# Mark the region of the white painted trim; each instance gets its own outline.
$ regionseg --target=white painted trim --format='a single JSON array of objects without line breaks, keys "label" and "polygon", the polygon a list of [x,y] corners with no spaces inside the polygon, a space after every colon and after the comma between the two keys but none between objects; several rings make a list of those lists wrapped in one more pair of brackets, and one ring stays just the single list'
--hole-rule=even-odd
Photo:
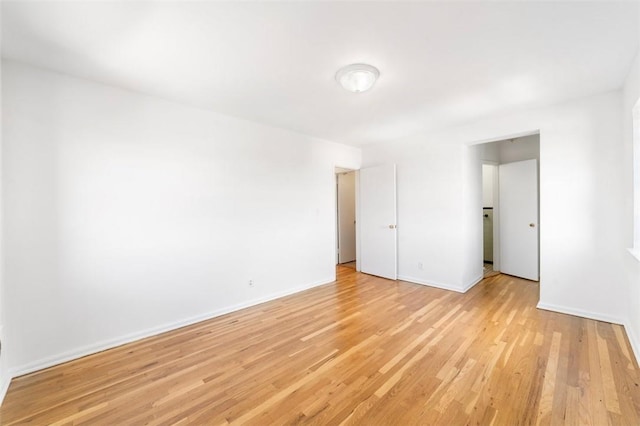
[{"label": "white painted trim", "polygon": [[[6,363],[6,348],[2,348],[2,358],[0,361],[0,407],[3,402],[11,382],[12,378],[6,368],[7,361]],[[5,342],[4,326],[0,324],[0,341]]]},{"label": "white painted trim", "polygon": [[438,288],[446,290],[453,291],[460,293],[464,293],[463,288],[449,284],[441,283],[431,280],[426,280],[409,276],[403,275],[398,275],[398,280],[404,281],[427,286],[432,287]]},{"label": "white painted trim", "polygon": [[625,322],[624,327],[627,336],[631,345],[631,347],[637,363],[640,365],[640,342],[636,338],[634,333],[632,333],[632,328],[628,322]]},{"label": "white painted trim", "polygon": [[464,287],[464,292],[463,290],[464,294],[481,281],[483,280],[484,276],[484,274],[483,273],[474,279]]},{"label": "white painted trim", "polygon": [[449,284],[439,283],[435,281],[422,279],[404,275],[398,275],[398,280],[419,284],[442,289],[446,290],[453,291],[460,293],[464,293],[480,281],[483,280],[481,276],[477,281],[473,281],[469,284],[463,287],[453,285]]},{"label": "white painted trim", "polygon": [[623,321],[619,318],[614,317],[598,313],[562,306],[540,302],[537,304],[537,308],[540,309],[554,312],[576,316],[599,321],[623,325]]},{"label": "white painted trim", "polygon": [[361,237],[360,227],[360,173],[359,169],[355,171],[355,197],[356,219],[356,271],[360,273],[360,267],[361,263],[360,256],[361,251],[360,244],[360,235]]},{"label": "white painted trim", "polygon": [[12,379],[12,377],[10,376],[3,376],[1,377],[0,378],[0,405],[2,405]]},{"label": "white painted trim", "polygon": [[316,287],[334,282],[335,278],[328,278],[291,289],[223,308],[210,312],[126,335],[116,338],[107,340],[61,353],[10,369],[9,373],[11,377],[17,377],[90,355],[142,339],[197,323],[246,308],[264,303]]}]

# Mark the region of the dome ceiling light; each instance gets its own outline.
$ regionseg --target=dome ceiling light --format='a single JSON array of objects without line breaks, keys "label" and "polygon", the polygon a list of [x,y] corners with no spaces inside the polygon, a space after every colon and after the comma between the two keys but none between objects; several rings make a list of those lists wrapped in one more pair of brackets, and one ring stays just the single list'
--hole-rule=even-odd
[{"label": "dome ceiling light", "polygon": [[352,92],[357,93],[363,92],[371,89],[380,74],[378,69],[368,64],[352,64],[342,68],[337,72],[335,77],[337,82],[345,89]]}]

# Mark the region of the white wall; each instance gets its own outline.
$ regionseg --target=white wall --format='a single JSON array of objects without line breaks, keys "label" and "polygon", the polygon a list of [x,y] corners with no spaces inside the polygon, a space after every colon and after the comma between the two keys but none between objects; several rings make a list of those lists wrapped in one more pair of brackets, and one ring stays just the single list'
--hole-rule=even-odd
[{"label": "white wall", "polygon": [[[621,92],[611,92],[550,107],[523,111],[501,116],[491,117],[461,126],[384,145],[366,147],[363,151],[363,166],[386,162],[397,162],[398,169],[399,274],[405,279],[463,290],[482,272],[481,251],[482,238],[480,161],[473,159],[479,149],[468,144],[499,140],[540,131],[540,190],[541,194],[540,221],[541,264],[540,305],[550,309],[619,322],[626,317],[626,289],[621,272],[623,255],[628,229],[624,224],[624,201],[622,164],[624,160],[621,130]],[[414,265],[422,259],[425,266],[421,271]]]},{"label": "white wall", "polygon": [[540,136],[536,134],[519,138],[497,142],[499,158],[498,161],[501,164],[532,159],[539,160],[540,140]]},{"label": "white wall", "polygon": [[[632,248],[634,241],[640,241],[640,226],[636,226],[634,232],[634,190],[636,200],[640,203],[640,141],[636,141],[634,147],[632,111],[633,107],[640,99],[640,50],[627,77],[623,91],[623,105],[622,109],[623,117],[623,137],[625,153],[625,159],[623,166],[625,177],[623,189],[625,194],[625,211],[624,224],[627,230],[626,247]],[[630,340],[633,346],[636,357],[640,361],[640,247],[636,246],[635,251],[636,257],[629,254],[624,258],[624,263],[627,282],[628,317],[625,327]],[[636,205],[636,224],[640,224],[640,205]]]},{"label": "white wall", "polygon": [[483,186],[482,191],[482,196],[483,200],[482,205],[484,207],[494,207],[494,184],[495,166],[488,164],[482,164],[482,182]]},{"label": "white wall", "polygon": [[[460,234],[458,238],[461,244],[461,253],[463,258],[468,260],[461,265],[462,275],[460,279],[461,290],[465,291],[483,278],[483,228],[482,205],[482,162],[480,158],[480,149],[473,147],[462,146],[462,176],[463,182],[462,191],[459,195],[462,202],[460,207],[462,222],[458,223]],[[476,238],[468,238],[473,234]]]},{"label": "white wall", "polygon": [[[4,260],[3,213],[3,185],[2,154],[3,150],[2,137],[2,125],[3,121],[2,106],[0,101],[0,404],[3,400],[10,383],[10,376],[8,371],[8,367],[6,354],[7,350],[4,327],[5,321],[5,310],[6,302],[4,280]],[[2,68],[0,65],[0,98],[2,95]],[[0,35],[1,33],[1,15],[0,17]],[[2,9],[0,6],[0,15]]]},{"label": "white wall", "polygon": [[[439,286],[457,291],[461,291],[470,284],[467,280],[468,271],[459,261],[462,250],[473,250],[474,241],[465,235],[474,231],[466,228],[470,226],[481,230],[481,193],[477,193],[477,200],[472,200],[463,193],[469,186],[480,182],[481,168],[477,154],[463,145],[432,142],[423,144],[420,138],[417,143],[398,141],[403,145],[387,144],[367,146],[363,151],[363,162],[368,166],[386,163],[397,163],[398,259],[399,279]],[[462,210],[462,206],[476,201],[479,207],[475,209],[477,223]],[[478,257],[476,275],[482,275],[482,258]],[[482,243],[479,239],[476,254],[481,254]],[[423,269],[419,268],[418,263],[423,263]],[[478,170],[473,170],[474,163]]]},{"label": "white wall", "polygon": [[3,161],[7,300],[12,301],[6,312],[9,365],[14,375],[35,369],[105,347],[333,280],[335,276],[335,165],[360,168],[360,150],[90,82],[10,62],[3,62],[3,131],[5,150]]},{"label": "white wall", "polygon": [[481,160],[499,164],[503,164],[513,162],[534,159],[539,160],[540,142],[540,136],[536,134],[526,136],[493,142],[486,143],[479,145],[481,152]]}]

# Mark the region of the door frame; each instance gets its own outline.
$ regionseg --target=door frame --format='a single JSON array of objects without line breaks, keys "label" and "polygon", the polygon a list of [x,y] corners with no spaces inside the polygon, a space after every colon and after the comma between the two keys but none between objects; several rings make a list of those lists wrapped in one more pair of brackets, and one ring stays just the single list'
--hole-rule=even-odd
[{"label": "door frame", "polygon": [[[538,251],[538,261],[539,277],[538,284],[542,289],[543,281],[543,265],[541,253],[542,253],[542,235],[543,231],[542,222],[542,218],[540,214],[543,203],[543,195],[541,183],[541,179],[543,174],[542,160],[543,142],[543,132],[538,128],[500,135],[473,141],[466,143],[469,148],[489,143],[529,136],[538,135],[540,142],[540,158],[538,162]],[[482,193],[482,176],[481,173],[478,182],[480,193]],[[480,265],[483,265],[483,254],[481,249],[478,254],[480,261]],[[495,263],[495,241],[496,231],[494,227],[494,265]],[[478,230],[478,234],[482,241],[482,227],[480,226]],[[495,204],[494,207],[494,222],[496,222],[495,213]],[[482,205],[480,205],[478,210],[481,210]],[[481,160],[481,164],[484,162]]]},{"label": "door frame", "polygon": [[500,218],[499,177],[498,168],[500,163],[496,161],[482,160],[482,165],[489,165],[494,167],[492,187],[493,195],[493,231],[493,270],[499,272],[500,270],[500,227],[499,222]]},{"label": "door frame", "polygon": [[355,212],[356,224],[355,228],[356,236],[356,271],[360,272],[360,218],[359,195],[359,168],[355,168],[336,164],[332,169],[334,182],[333,189],[333,196],[334,226],[332,250],[334,254],[334,266],[333,264],[334,272],[337,265],[338,256],[336,250],[338,243],[338,217],[337,213],[338,209],[337,201],[338,197],[338,182],[336,169],[343,169],[347,172],[355,172]]}]

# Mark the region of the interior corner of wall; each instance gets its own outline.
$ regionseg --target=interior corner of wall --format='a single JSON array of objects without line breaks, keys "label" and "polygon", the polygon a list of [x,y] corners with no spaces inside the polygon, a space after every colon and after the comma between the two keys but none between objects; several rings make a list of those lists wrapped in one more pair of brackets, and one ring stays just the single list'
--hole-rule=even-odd
[{"label": "interior corner of wall", "polygon": [[637,336],[634,327],[632,327],[630,322],[625,321],[624,326],[625,331],[627,335],[632,351],[637,364],[640,365],[640,340]]},{"label": "interior corner of wall", "polygon": [[2,405],[12,379],[10,375],[5,371],[3,371],[0,375],[0,406]]}]

